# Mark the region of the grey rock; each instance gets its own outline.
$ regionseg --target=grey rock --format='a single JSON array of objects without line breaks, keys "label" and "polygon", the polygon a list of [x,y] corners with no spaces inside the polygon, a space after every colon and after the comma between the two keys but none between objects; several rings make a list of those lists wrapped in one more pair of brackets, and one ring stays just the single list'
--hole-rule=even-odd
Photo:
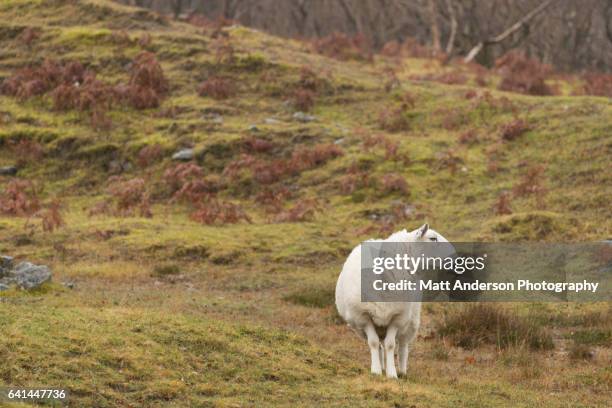
[{"label": "grey rock", "polygon": [[343,143],[344,143],[344,138],[341,138],[336,140],[335,139],[334,144],[339,145]]},{"label": "grey rock", "polygon": [[190,148],[186,148],[188,149],[183,149],[173,154],[172,158],[173,160],[186,161],[192,160],[194,157],[194,150]]},{"label": "grey rock", "polygon": [[13,266],[13,258],[9,256],[0,256],[0,278],[6,277],[9,273]]},{"label": "grey rock", "polygon": [[307,113],[301,112],[295,112],[293,115],[293,119],[294,119],[300,122],[306,123],[314,121],[316,119],[314,116],[306,114]]},{"label": "grey rock", "polygon": [[250,125],[252,126],[249,126],[248,130],[252,132],[259,132],[259,128],[255,125]]},{"label": "grey rock", "polygon": [[6,175],[13,176],[17,174],[18,169],[14,166],[3,166],[5,167],[0,167],[0,175]]},{"label": "grey rock", "polygon": [[18,286],[23,289],[29,290],[37,288],[46,282],[50,281],[52,274],[49,268],[45,265],[35,265],[29,262],[20,262],[11,273],[17,285]]},{"label": "grey rock", "polygon": [[9,286],[6,285],[2,283],[0,283],[0,291],[4,291],[9,289]]},{"label": "grey rock", "polygon": [[0,257],[0,267],[10,269],[13,267],[13,257],[3,255],[1,256]]},{"label": "grey rock", "polygon": [[279,124],[280,122],[280,121],[274,118],[266,118],[264,121],[266,124],[271,125]]}]

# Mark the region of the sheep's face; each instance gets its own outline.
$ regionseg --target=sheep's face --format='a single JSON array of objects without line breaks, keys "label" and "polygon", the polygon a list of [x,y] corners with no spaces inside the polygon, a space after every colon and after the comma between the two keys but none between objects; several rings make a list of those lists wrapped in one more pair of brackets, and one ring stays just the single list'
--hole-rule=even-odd
[{"label": "sheep's face", "polygon": [[414,237],[413,247],[417,253],[422,254],[428,257],[439,257],[443,258],[456,256],[456,251],[453,245],[443,236],[434,230],[429,228],[428,224],[425,224],[410,234]]},{"label": "sheep's face", "polygon": [[447,239],[433,229],[430,229],[428,224],[425,224],[419,228],[411,233],[415,236],[417,242],[449,242]]}]

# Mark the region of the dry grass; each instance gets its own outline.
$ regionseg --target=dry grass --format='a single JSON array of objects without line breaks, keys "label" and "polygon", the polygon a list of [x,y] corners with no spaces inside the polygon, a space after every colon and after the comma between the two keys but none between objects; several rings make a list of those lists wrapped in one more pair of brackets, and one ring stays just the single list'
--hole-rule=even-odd
[{"label": "dry grass", "polygon": [[475,304],[463,307],[447,315],[437,328],[437,335],[451,341],[454,345],[468,349],[473,349],[485,344],[491,344],[501,349],[512,347],[525,347],[535,350],[545,350],[554,348],[551,334],[543,327],[532,320],[514,315],[509,311],[497,306],[489,304]]}]

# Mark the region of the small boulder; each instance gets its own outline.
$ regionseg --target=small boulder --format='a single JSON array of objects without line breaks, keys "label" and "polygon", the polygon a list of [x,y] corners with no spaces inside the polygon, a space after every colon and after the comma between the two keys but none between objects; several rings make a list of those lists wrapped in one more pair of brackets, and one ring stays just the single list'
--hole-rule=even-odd
[{"label": "small boulder", "polygon": [[18,286],[23,289],[29,290],[38,288],[44,283],[50,281],[52,274],[49,268],[45,265],[35,265],[29,262],[20,262],[11,273],[12,276]]},{"label": "small boulder", "polygon": [[18,170],[17,167],[13,166],[3,166],[5,167],[0,167],[0,175],[16,176]]},{"label": "small boulder", "polygon": [[9,286],[6,285],[2,283],[0,283],[0,292],[3,291],[10,289]]},{"label": "small boulder", "polygon": [[184,161],[188,161],[193,159],[195,154],[194,155],[194,150],[190,148],[185,148],[187,149],[182,149],[177,152],[173,154],[172,158],[173,160]]},{"label": "small boulder", "polygon": [[2,278],[8,275],[13,266],[13,258],[9,256],[0,256],[0,278]]},{"label": "small boulder", "polygon": [[305,123],[311,122],[315,120],[315,117],[311,115],[309,115],[303,112],[295,112],[293,115],[293,119],[294,119],[300,122]]},{"label": "small boulder", "polygon": [[272,125],[279,124],[280,122],[279,120],[269,117],[271,118],[267,118],[264,120],[265,124]]},{"label": "small boulder", "polygon": [[250,125],[248,129],[251,132],[259,132],[259,128],[255,125]]}]

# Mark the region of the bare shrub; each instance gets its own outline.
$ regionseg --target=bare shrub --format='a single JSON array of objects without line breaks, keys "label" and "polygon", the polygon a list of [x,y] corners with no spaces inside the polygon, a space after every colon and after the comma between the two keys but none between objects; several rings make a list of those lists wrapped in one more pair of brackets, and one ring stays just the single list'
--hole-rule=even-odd
[{"label": "bare shrub", "polygon": [[32,27],[26,27],[21,33],[18,38],[19,42],[28,47],[30,47],[34,41],[38,40],[40,37],[41,33],[39,29]]},{"label": "bare shrub", "polygon": [[[111,198],[104,204],[99,204],[89,213],[101,213],[110,212],[115,215],[122,216],[132,216],[137,214],[143,217],[152,217],[150,205],[150,201],[145,180],[141,178],[135,178],[127,180],[123,180],[118,177],[111,177],[107,191]],[[114,209],[112,208],[114,203]]]},{"label": "bare shrub", "polygon": [[510,203],[510,194],[507,192],[502,192],[499,196],[494,206],[494,210],[495,214],[500,215],[505,215],[512,214]]},{"label": "bare shrub", "polygon": [[460,134],[458,140],[460,144],[470,145],[474,144],[478,142],[478,134],[476,130],[474,129],[469,129]]},{"label": "bare shrub", "polygon": [[164,173],[163,179],[169,188],[172,195],[184,187],[188,183],[196,181],[203,178],[203,169],[195,163],[181,163],[168,169]]},{"label": "bare shrub", "polygon": [[190,218],[198,222],[209,225],[220,224],[226,224],[237,223],[243,220],[248,222],[252,222],[251,218],[249,217],[239,205],[229,202],[219,200],[215,198],[210,198],[204,202],[200,203],[195,210],[191,213]]},{"label": "bare shrub", "polygon": [[468,82],[468,77],[460,72],[454,71],[443,72],[443,73],[420,75],[412,76],[411,78],[416,80],[436,82],[449,85],[462,85]]},{"label": "bare shrub", "polygon": [[338,180],[339,191],[343,194],[351,194],[357,190],[368,187],[370,185],[370,181],[369,174],[365,171],[361,170],[354,162],[347,170],[345,175],[341,176]]},{"label": "bare shrub", "polygon": [[65,225],[61,212],[64,206],[62,202],[56,198],[47,204],[45,209],[39,211],[37,215],[41,218],[43,231],[48,232],[52,232],[57,229]]},{"label": "bare shrub", "polygon": [[378,119],[378,123],[381,129],[391,132],[395,132],[406,131],[410,129],[410,121],[407,114],[408,106],[403,102],[399,107],[395,108],[386,108],[382,110],[379,114]]},{"label": "bare shrub", "polygon": [[40,204],[38,196],[38,192],[35,186],[31,181],[19,179],[12,179],[5,185],[4,190],[0,196],[0,213],[5,215],[14,216],[29,216],[35,213],[40,208]]},{"label": "bare shrub", "polygon": [[396,192],[400,192],[404,194],[408,194],[408,185],[404,177],[399,174],[395,173],[390,173],[382,176],[380,185],[383,192],[387,193]]},{"label": "bare shrub", "polygon": [[203,82],[198,86],[198,94],[201,96],[207,96],[219,100],[227,99],[236,95],[236,91],[235,86],[233,80],[224,77],[216,76],[212,76]]},{"label": "bare shrub", "polygon": [[436,154],[437,168],[440,169],[450,169],[451,174],[455,174],[458,170],[463,161],[456,153],[454,149],[447,149]]},{"label": "bare shrub", "polygon": [[342,149],[337,145],[329,143],[331,144],[318,144],[311,147],[298,147],[293,152],[289,164],[289,168],[298,172],[314,168],[323,164],[332,159],[343,155],[344,153]]},{"label": "bare shrub", "polygon": [[552,68],[548,65],[542,63],[536,59],[527,57],[525,53],[518,51],[511,51],[496,60],[495,64],[496,68],[500,73],[503,78],[498,88],[501,90],[533,95],[553,95],[555,91],[546,84],[546,80],[552,72]]},{"label": "bare shrub", "polygon": [[304,112],[308,112],[312,110],[315,104],[315,95],[314,91],[307,89],[301,89],[301,88],[294,91],[291,102],[294,109]]},{"label": "bare shrub", "polygon": [[157,144],[145,146],[139,150],[136,159],[138,166],[142,168],[146,168],[162,157],[163,153],[162,145]]},{"label": "bare shrub", "polygon": [[300,222],[312,220],[317,212],[321,211],[321,206],[317,199],[302,199],[296,204],[292,207],[286,210],[279,213],[275,218],[275,222]]},{"label": "bare shrub", "polygon": [[255,201],[264,207],[268,212],[273,213],[278,213],[282,210],[284,203],[291,195],[290,190],[283,186],[278,187],[274,187],[266,188],[259,192],[255,197]]},{"label": "bare shrub", "polygon": [[547,192],[544,182],[545,176],[544,177],[545,167],[541,165],[536,165],[528,168],[519,182],[513,189],[513,193],[515,197],[519,197],[531,195],[535,196],[537,205],[539,208],[543,207],[543,199]]},{"label": "bare shrub", "polygon": [[524,120],[516,118],[512,121],[503,125],[501,129],[500,135],[502,139],[508,141],[512,141],[516,139],[521,136],[528,131],[531,130],[531,126]]},{"label": "bare shrub", "polygon": [[249,151],[253,151],[259,153],[267,153],[275,147],[274,143],[267,140],[252,136],[244,139],[243,141],[245,148]]},{"label": "bare shrub", "polygon": [[11,141],[7,144],[14,154],[18,166],[22,166],[28,163],[38,162],[44,155],[44,150],[43,146],[39,143],[30,139],[22,139],[18,141]]},{"label": "bare shrub", "polygon": [[606,96],[612,99],[612,74],[598,73],[591,72],[583,75],[584,84],[583,89],[585,94],[589,95],[602,96]]},{"label": "bare shrub", "polygon": [[371,61],[372,57],[371,46],[364,35],[358,34],[352,37],[345,34],[336,32],[324,37],[312,41],[312,45],[315,52],[326,56],[344,61],[349,60]]}]

